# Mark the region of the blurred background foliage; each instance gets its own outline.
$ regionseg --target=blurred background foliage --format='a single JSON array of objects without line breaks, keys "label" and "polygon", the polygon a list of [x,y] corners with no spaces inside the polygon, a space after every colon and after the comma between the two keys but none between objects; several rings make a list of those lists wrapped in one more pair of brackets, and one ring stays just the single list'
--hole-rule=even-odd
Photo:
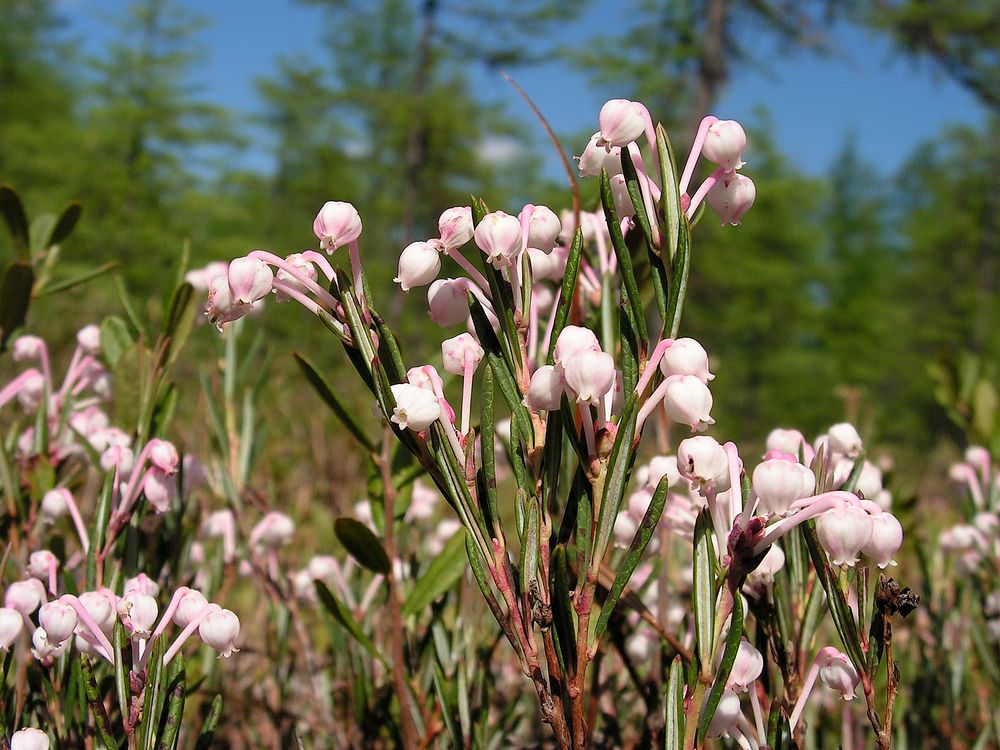
[{"label": "blurred background foliage", "polygon": [[[893,452],[902,467],[944,440],[960,442],[971,423],[986,442],[998,433],[994,367],[1000,353],[998,285],[1000,6],[995,2],[813,0],[638,0],[603,35],[563,49],[552,31],[587,5],[569,0],[519,0],[502,4],[429,0],[309,0],[322,8],[324,44],[280,60],[258,85],[263,107],[253,126],[268,133],[275,168],[256,172],[234,158],[253,136],[238,114],[207,102],[189,81],[205,55],[197,33],[206,20],[176,0],[137,0],[114,19],[117,40],[95,58],[85,57],[61,33],[60,4],[49,0],[0,0],[0,181],[15,186],[32,214],[55,211],[71,199],[83,202],[84,216],[63,251],[62,266],[81,271],[114,259],[134,299],[162,297],[185,242],[193,264],[232,258],[258,245],[285,254],[314,244],[309,222],[324,200],[351,200],[364,216],[363,252],[369,277],[408,342],[411,360],[438,356],[422,293],[403,296],[391,288],[398,252],[407,242],[434,235],[437,214],[474,192],[511,212],[528,200],[560,209],[569,206],[567,185],[544,171],[540,150],[521,146],[499,156],[484,144],[542,142],[527,130],[536,127],[477,97],[469,66],[528,66],[558,56],[587,71],[596,90],[641,99],[667,123],[681,154],[699,117],[713,106],[736,64],[772,65],[747,38],[793,54],[831,54],[824,32],[834,21],[854,24],[892,39],[901,54],[925,61],[972,92],[990,115],[980,127],[952,129],[918,149],[898,175],[886,180],[847,143],[833,169],[821,178],[799,171],[770,136],[766,110],[748,124],[758,201],[738,231],[703,221],[684,332],[703,341],[713,358],[716,419],[724,436],[753,446],[776,425],[795,426],[812,435],[842,418],[858,419],[869,441]],[[324,429],[300,418],[315,407],[288,355],[292,348],[308,349],[335,380],[342,363],[322,331],[297,308],[264,316],[273,415],[295,423],[308,459]],[[115,283],[106,280],[70,295],[41,300],[29,314],[28,329],[51,338],[121,308]],[[581,123],[577,132],[559,134],[568,152],[580,147],[594,124]],[[203,357],[216,356],[208,331],[191,343]],[[197,364],[186,371],[194,412]],[[272,462],[290,471],[287,454]]]}]

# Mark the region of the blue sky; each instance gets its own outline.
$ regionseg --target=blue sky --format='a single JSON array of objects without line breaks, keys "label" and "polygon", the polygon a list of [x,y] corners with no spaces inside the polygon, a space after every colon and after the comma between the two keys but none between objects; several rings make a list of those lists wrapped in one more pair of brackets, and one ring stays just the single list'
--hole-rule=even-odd
[{"label": "blue sky", "polygon": [[[833,29],[831,39],[837,55],[826,59],[802,52],[789,59],[777,58],[767,71],[752,69],[737,71],[713,114],[725,119],[752,121],[760,107],[768,109],[781,149],[804,171],[817,175],[827,169],[849,136],[856,139],[858,152],[883,175],[897,171],[918,143],[934,137],[951,124],[980,124],[985,114],[968,93],[930,69],[894,55],[884,39],[843,24]],[[254,81],[273,72],[275,60],[282,54],[318,55],[320,11],[288,0],[182,0],[212,21],[199,40],[209,56],[192,77],[204,97],[241,113],[253,114],[260,105]],[[589,88],[583,74],[554,63],[514,72],[518,81],[539,105],[558,131],[574,131],[596,126],[596,113],[612,91],[597,92]],[[60,0],[59,11],[68,22],[67,33],[79,39],[85,52],[97,55],[114,33],[102,18],[122,11],[128,0]],[[512,113],[530,119],[528,109],[499,74],[474,70],[475,87],[485,99],[506,101]],[[617,3],[600,0],[577,25],[564,28],[565,41],[602,32]],[[243,156],[248,165],[266,169],[269,162],[265,145],[260,143]],[[752,162],[752,143],[746,157]]]}]

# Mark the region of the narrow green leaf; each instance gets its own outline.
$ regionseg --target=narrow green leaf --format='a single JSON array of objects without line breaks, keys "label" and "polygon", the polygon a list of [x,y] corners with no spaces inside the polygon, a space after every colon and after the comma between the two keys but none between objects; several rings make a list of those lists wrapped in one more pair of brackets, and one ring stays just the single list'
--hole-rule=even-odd
[{"label": "narrow green leaf", "polygon": [[678,336],[690,271],[690,224],[681,216],[677,251],[672,264],[670,284],[670,291],[664,324],[667,337],[674,338]]},{"label": "narrow green leaf", "polygon": [[461,730],[455,721],[454,714],[455,708],[449,698],[446,686],[446,679],[439,662],[435,661],[433,666],[432,677],[436,695],[441,708],[441,715],[451,739],[452,747],[460,748],[465,746]]},{"label": "narrow green leaf", "polygon": [[572,674],[577,663],[575,629],[569,591],[569,568],[565,546],[559,545],[553,549],[550,564],[550,586],[553,617],[554,634],[558,649],[558,653],[564,673]]},{"label": "narrow green leaf", "polygon": [[660,176],[663,225],[660,230],[665,234],[668,262],[675,257],[678,249],[680,225],[682,220],[682,214],[680,208],[679,186],[673,149],[666,131],[662,124],[658,124],[656,128],[656,144],[660,170]]},{"label": "narrow green leaf", "polygon": [[655,247],[656,243],[652,234],[652,228],[649,216],[647,215],[638,176],[628,149],[622,148],[620,158],[622,169],[622,174],[625,180],[625,185],[635,212],[635,218],[649,247]]},{"label": "narrow green leaf", "polygon": [[127,653],[129,649],[129,637],[120,618],[115,621],[112,637],[116,693],[120,710],[125,716],[129,712],[131,704],[131,698],[128,677],[129,667]]},{"label": "narrow green leaf", "polygon": [[400,383],[405,382],[406,367],[396,335],[385,323],[382,317],[370,308],[371,313],[379,338],[379,358],[390,369],[388,370],[390,383]]},{"label": "narrow green leaf", "polygon": [[678,655],[671,663],[665,696],[665,750],[682,750],[685,724],[683,708],[683,689],[684,685],[683,670],[681,659]]},{"label": "narrow green leaf", "polygon": [[93,522],[89,536],[91,547],[88,555],[86,579],[88,591],[96,586],[96,555],[102,550],[105,543],[106,532],[111,512],[111,505],[114,486],[114,472],[108,472],[106,476],[99,496]]},{"label": "narrow green leaf", "polygon": [[81,217],[83,210],[82,206],[78,201],[73,201],[63,208],[46,240],[45,247],[49,247],[60,244],[73,230]]},{"label": "narrow green leaf", "polygon": [[163,691],[163,664],[164,642],[165,638],[161,636],[156,638],[152,643],[147,646],[151,650],[147,664],[147,678],[143,693],[143,702],[138,731],[140,746],[148,750],[152,750],[156,737],[156,732],[164,700]]},{"label": "narrow green leaf", "polygon": [[715,714],[737,655],[743,630],[743,622],[744,616],[740,592],[735,592],[730,628],[727,638],[721,661],[711,689],[707,697],[704,708],[700,716],[697,734],[697,745],[703,741]]},{"label": "narrow green leaf", "polygon": [[366,451],[372,452],[376,450],[374,444],[357,421],[351,411],[340,399],[332,386],[311,360],[304,355],[293,351],[293,356],[309,382],[321,398],[348,431]]},{"label": "narrow green leaf", "polygon": [[531,588],[531,583],[535,580],[539,554],[539,537],[540,515],[537,499],[533,497],[527,497],[527,514],[524,533],[521,539],[520,562],[520,583],[522,592],[529,592]]},{"label": "narrow green leaf", "polygon": [[483,372],[480,401],[481,408],[480,429],[480,451],[484,490],[479,498],[487,525],[494,530],[498,528],[501,520],[497,496],[497,482],[495,462],[496,439],[495,432],[495,415],[494,372],[493,367],[487,367]]},{"label": "narrow green leaf", "polygon": [[110,721],[106,711],[105,706],[94,675],[92,663],[86,655],[80,655],[80,668],[83,679],[84,690],[96,730],[98,745],[99,750],[116,750],[119,744],[115,739],[112,733]]},{"label": "narrow green leaf", "polygon": [[640,343],[644,345],[648,339],[644,312],[637,282],[634,273],[631,256],[622,233],[620,224],[615,207],[609,179],[606,170],[602,170],[601,179],[601,198],[608,228],[617,259],[627,306],[631,313]]},{"label": "narrow green leaf", "polygon": [[314,581],[319,601],[331,616],[366,650],[375,658],[388,667],[388,662],[375,645],[365,634],[349,610],[330,590],[322,581]]},{"label": "narrow green leaf", "polygon": [[119,265],[117,262],[109,262],[80,274],[46,284],[43,288],[36,293],[35,298],[41,298],[53,294],[71,289],[83,284],[117,269]]},{"label": "narrow green leaf", "polygon": [[194,750],[209,750],[214,739],[215,731],[222,714],[223,704],[223,699],[221,694],[213,698],[210,708],[209,713],[204,722],[200,731],[196,745]]},{"label": "narrow green leaf", "polygon": [[163,335],[168,338],[167,348],[164,354],[164,361],[168,367],[173,364],[178,354],[183,348],[192,328],[197,310],[194,301],[194,290],[191,284],[184,282],[173,291],[163,326]]},{"label": "narrow green leaf", "polygon": [[445,545],[441,552],[433,559],[428,567],[419,577],[401,609],[401,614],[405,617],[418,614],[454,586],[461,578],[466,568],[465,539],[466,531],[461,528]]},{"label": "narrow green leaf", "polygon": [[176,744],[179,732],[181,727],[186,699],[186,671],[183,657],[178,653],[166,668],[164,679],[166,687],[166,712],[160,723],[159,738],[156,750],[173,750]]},{"label": "narrow green leaf", "polygon": [[629,395],[619,420],[618,430],[609,458],[603,493],[599,507],[592,560],[602,559],[612,536],[615,519],[622,503],[636,457],[636,443],[635,439],[636,421],[638,411],[634,395]]},{"label": "narrow green leaf", "polygon": [[605,602],[602,606],[595,630],[595,641],[599,641],[618,602],[628,582],[639,563],[659,522],[668,492],[668,481],[661,479],[629,548],[619,563],[616,575]]},{"label": "narrow green leaf", "polygon": [[16,257],[20,260],[26,262],[30,261],[29,248],[29,223],[22,203],[18,195],[13,188],[3,184],[0,188],[0,210],[12,241]]},{"label": "narrow green leaf", "polygon": [[561,332],[567,323],[576,293],[576,285],[582,258],[584,241],[582,229],[578,228],[574,236],[568,257],[560,293],[559,303],[556,310],[549,346],[547,360],[549,364],[553,363],[555,345]]},{"label": "narrow green leaf", "polygon": [[361,522],[349,517],[340,517],[335,520],[334,529],[336,536],[355,560],[364,567],[374,572],[386,575],[390,569],[390,562],[381,542],[369,528]]},{"label": "narrow green leaf", "polygon": [[699,513],[696,521],[694,535],[694,554],[692,604],[695,620],[696,650],[701,674],[707,676],[712,668],[711,660],[714,636],[716,595],[713,567],[714,554],[713,527],[707,507]]},{"label": "narrow green leaf", "polygon": [[0,352],[5,351],[7,342],[14,332],[24,325],[30,303],[34,281],[34,273],[31,267],[25,263],[12,262],[5,269],[0,285]]}]

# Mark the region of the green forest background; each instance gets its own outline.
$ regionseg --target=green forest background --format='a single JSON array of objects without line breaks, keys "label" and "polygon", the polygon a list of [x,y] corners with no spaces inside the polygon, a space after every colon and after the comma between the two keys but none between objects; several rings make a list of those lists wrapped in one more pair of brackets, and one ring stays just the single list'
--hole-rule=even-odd
[{"label": "green forest background", "polygon": [[[116,41],[94,60],[79,53],[63,34],[57,4],[48,0],[0,0],[0,182],[15,186],[32,214],[57,210],[70,199],[83,202],[84,218],[61,252],[68,273],[114,260],[133,298],[158,306],[186,243],[194,266],[264,247],[285,254],[315,244],[309,228],[316,209],[327,199],[351,200],[364,216],[363,257],[377,297],[391,300],[389,318],[400,320],[411,361],[433,357],[441,336],[426,317],[424,294],[402,297],[391,283],[399,250],[410,240],[433,236],[439,212],[476,194],[513,213],[527,200],[560,209],[570,204],[567,185],[542,170],[544,142],[528,129],[538,128],[478,99],[465,72],[474,63],[515,70],[558,55],[589,73],[594,88],[642,100],[667,125],[682,154],[699,117],[711,109],[735,64],[763,64],[735,32],[748,27],[776,48],[822,55],[825,24],[845,21],[890,37],[901,55],[924,61],[971,90],[989,114],[977,127],[950,129],[917,149],[899,173],[885,179],[847,143],[827,176],[800,173],[769,135],[768,112],[747,123],[758,202],[736,231],[706,219],[698,228],[691,296],[682,331],[704,342],[719,378],[712,384],[719,435],[754,445],[774,426],[796,426],[811,435],[844,418],[857,421],[868,441],[890,451],[903,467],[925,461],[932,448],[993,439],[997,432],[996,363],[999,355],[998,256],[1000,209],[1000,6],[990,1],[900,0],[896,3],[669,0],[633,2],[612,31],[566,48],[551,41],[553,27],[580,12],[585,3],[562,0],[518,0],[501,4],[396,0],[310,2],[324,7],[325,45],[276,62],[273,74],[258,83],[264,106],[256,125],[268,131],[276,167],[268,173],[233,167],[250,136],[237,114],[206,102],[188,82],[204,55],[195,38],[205,20],[174,0],[137,0],[116,23]],[[301,310],[285,306],[262,317],[272,408],[289,419],[313,407],[288,354],[293,348],[309,350],[336,380],[344,362],[327,335]],[[80,325],[121,309],[116,284],[107,277],[32,306],[27,329],[47,337],[67,337]],[[533,144],[500,167],[479,157],[477,147],[491,134]],[[193,357],[184,387],[197,400],[197,358],[215,356],[211,331],[192,338]],[[558,135],[569,153],[581,147],[596,124]]]}]

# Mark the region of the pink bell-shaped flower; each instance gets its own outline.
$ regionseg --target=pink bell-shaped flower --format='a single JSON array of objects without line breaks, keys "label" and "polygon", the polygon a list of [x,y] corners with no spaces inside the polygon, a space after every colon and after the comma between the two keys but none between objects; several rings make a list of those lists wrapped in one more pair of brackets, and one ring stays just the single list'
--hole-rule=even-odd
[{"label": "pink bell-shaped flower", "polygon": [[575,353],[563,362],[564,377],[567,388],[575,395],[577,403],[588,403],[593,406],[599,405],[602,399],[615,385],[616,372],[614,360],[611,355],[599,350],[588,349]]},{"label": "pink bell-shaped flower", "polygon": [[227,278],[233,304],[241,305],[250,305],[264,298],[272,291],[274,275],[270,266],[259,258],[243,257],[232,261],[229,265]]},{"label": "pink bell-shaped flower", "polygon": [[218,652],[221,657],[227,658],[239,650],[235,645],[240,632],[240,622],[236,614],[226,608],[209,613],[201,622],[198,629],[200,637],[204,643]]},{"label": "pink bell-shaped flower", "polygon": [[763,656],[744,636],[740,641],[737,653],[727,681],[726,687],[737,692],[745,692],[750,685],[759,677],[763,669]]},{"label": "pink bell-shaped flower", "polygon": [[15,610],[26,616],[31,615],[46,599],[45,586],[37,579],[31,578],[24,580],[16,581],[8,585],[4,594],[4,606]]},{"label": "pink bell-shaped flower", "polygon": [[131,632],[133,640],[148,639],[156,622],[158,611],[156,600],[150,595],[133,591],[120,598],[116,608],[118,614],[126,628]]},{"label": "pink bell-shaped flower", "polygon": [[431,242],[415,242],[408,245],[401,253],[399,257],[397,276],[392,281],[399,283],[403,292],[415,287],[424,286],[431,283],[436,278],[441,266],[440,255],[437,248]]},{"label": "pink bell-shaped flower", "polygon": [[186,628],[209,603],[205,596],[199,591],[195,589],[190,589],[182,594],[173,613],[172,620],[175,625],[180,628]]},{"label": "pink bell-shaped flower", "polygon": [[450,339],[445,340],[441,345],[444,371],[462,376],[465,371],[465,365],[467,356],[471,359],[473,370],[484,357],[485,351],[476,339],[468,333],[463,333]]},{"label": "pink bell-shaped flower", "polygon": [[577,158],[580,177],[595,177],[600,175],[602,169],[606,170],[611,177],[622,172],[620,151],[620,146],[605,146],[602,141],[602,133],[598,131],[592,135],[582,154]]},{"label": "pink bell-shaped flower", "polygon": [[554,351],[554,360],[556,364],[564,364],[574,354],[588,350],[600,350],[600,344],[594,332],[587,328],[570,325],[566,325],[557,339]]},{"label": "pink bell-shaped flower", "polygon": [[350,203],[337,201],[327,201],[318,213],[313,224],[313,232],[320,241],[320,248],[332,253],[337,248],[357,240],[362,231],[362,224],[360,216],[354,206]]},{"label": "pink bell-shaped flower", "polygon": [[636,140],[645,132],[646,122],[642,105],[626,99],[613,99],[606,102],[602,107],[599,114],[600,134],[598,145],[612,147],[616,146],[623,147]]},{"label": "pink bell-shaped flower", "polygon": [[474,234],[475,243],[486,256],[487,261],[495,268],[499,269],[513,265],[522,249],[522,236],[520,223],[518,219],[501,211],[497,211],[486,215],[476,228]]},{"label": "pink bell-shaped flower", "polygon": [[536,369],[531,378],[528,393],[525,400],[527,406],[534,411],[554,411],[560,409],[562,395],[564,391],[564,386],[559,369],[551,365],[542,365]]},{"label": "pink bell-shaped flower", "polygon": [[678,468],[681,475],[695,484],[700,492],[710,488],[718,492],[728,490],[730,486],[729,457],[724,447],[710,436],[695,436],[681,441],[677,450]]},{"label": "pink bell-shaped flower", "polygon": [[736,726],[739,719],[742,715],[739,697],[732,689],[724,689],[709,727],[706,736],[710,738],[718,738],[731,732]]},{"label": "pink bell-shaped flower", "polygon": [[816,529],[819,540],[828,554],[833,565],[845,565],[852,566],[858,562],[859,554],[871,538],[873,527],[871,518],[866,511],[854,504],[841,508],[836,508],[825,512],[816,520]]},{"label": "pink bell-shaped flower", "polygon": [[740,173],[734,172],[724,174],[718,179],[708,192],[707,199],[712,208],[719,214],[722,224],[738,225],[742,217],[753,205],[756,195],[755,185],[751,179]]},{"label": "pink bell-shaped flower", "polygon": [[709,363],[707,353],[700,343],[691,338],[679,338],[667,347],[660,360],[660,368],[664,376],[679,375],[688,375],[696,377],[706,384],[714,379],[715,375],[709,371]]},{"label": "pink bell-shaped flower", "polygon": [[[548,207],[541,205],[532,206],[531,216],[528,222],[528,246],[548,252],[553,249],[561,232],[561,223],[559,217]],[[526,206],[519,215],[519,220],[523,217],[524,213],[530,207]]]},{"label": "pink bell-shaped flower", "polygon": [[466,244],[473,237],[474,229],[473,218],[470,206],[448,208],[439,217],[438,226],[442,246],[445,251],[458,248]]},{"label": "pink bell-shaped flower", "polygon": [[833,454],[853,459],[858,457],[865,448],[856,428],[847,422],[832,425],[827,432],[828,446]]},{"label": "pink bell-shaped flower", "polygon": [[831,648],[823,649],[824,653],[819,662],[819,677],[825,686],[839,693],[844,700],[850,700],[854,699],[857,687],[860,682],[860,675],[846,654]]},{"label": "pink bell-shaped flower", "polygon": [[880,568],[884,569],[890,565],[895,565],[894,556],[901,546],[903,539],[903,530],[898,520],[889,512],[880,512],[871,515],[872,531],[870,539],[862,549],[862,553]]},{"label": "pink bell-shaped flower", "polygon": [[[301,276],[314,282],[318,277],[318,273],[314,264],[306,259],[301,253],[292,253],[285,258],[285,262],[296,269]],[[302,280],[284,268],[279,268],[275,275],[275,279],[301,294],[307,294],[309,290]],[[275,288],[275,299],[279,304],[292,298],[286,292],[279,288]]]},{"label": "pink bell-shaped flower", "polygon": [[753,490],[765,510],[778,515],[787,513],[791,504],[797,500],[811,496],[815,489],[815,476],[811,470],[801,464],[783,459],[777,458],[764,461],[755,468],[752,477]]},{"label": "pink bell-shaped flower", "polygon": [[25,728],[16,732],[11,736],[10,743],[10,750],[49,750],[50,744],[48,736],[42,731],[34,728]]},{"label": "pink bell-shaped flower", "polygon": [[747,142],[745,131],[738,122],[731,120],[718,120],[708,128],[702,150],[702,154],[707,160],[720,166],[728,172],[738,169],[743,166],[742,154]]},{"label": "pink bell-shaped flower", "polygon": [[8,651],[21,632],[24,620],[20,612],[15,609],[8,607],[2,607],[0,610],[0,652]]},{"label": "pink bell-shaped flower", "polygon": [[463,323],[469,314],[469,307],[468,298],[469,292],[467,279],[439,279],[430,284],[428,291],[428,298],[429,316],[434,323],[442,327],[450,327]]},{"label": "pink bell-shaped flower", "polygon": [[61,644],[72,636],[78,622],[78,616],[76,610],[70,605],[57,600],[42,605],[39,612],[39,624],[45,630],[48,643],[54,646]]},{"label": "pink bell-shaped flower", "polygon": [[715,421],[710,415],[713,402],[711,393],[702,380],[692,375],[672,375],[666,379],[663,402],[667,415],[673,420],[681,424],[689,425],[693,431],[703,431]]}]

